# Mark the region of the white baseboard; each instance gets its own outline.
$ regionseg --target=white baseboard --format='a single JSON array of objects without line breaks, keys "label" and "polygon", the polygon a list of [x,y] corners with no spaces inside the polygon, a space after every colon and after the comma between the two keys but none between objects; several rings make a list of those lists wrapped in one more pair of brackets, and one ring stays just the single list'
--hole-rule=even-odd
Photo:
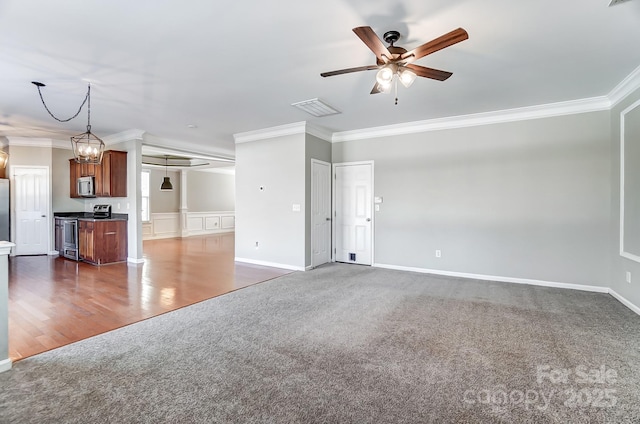
[{"label": "white baseboard", "polygon": [[58,256],[60,255],[58,251],[54,250],[52,250],[48,252],[48,255],[51,256]]},{"label": "white baseboard", "polygon": [[634,312],[639,315],[640,315],[640,307],[637,306],[622,296],[612,289],[609,289],[609,294],[612,296],[621,303]]},{"label": "white baseboard", "polygon": [[548,287],[569,289],[594,292],[603,293],[609,293],[609,288],[601,286],[595,286],[575,284],[568,283],[554,282],[542,280],[528,279],[508,277],[466,273],[438,270],[390,265],[386,264],[373,264],[374,267],[384,268],[396,270],[407,271],[457,277],[481,280],[503,282],[541,286]]},{"label": "white baseboard", "polygon": [[127,259],[128,264],[129,263],[136,264],[140,264],[144,263],[144,258],[139,258],[141,259],[129,257]]},{"label": "white baseboard", "polygon": [[7,359],[0,361],[0,373],[3,372],[10,370],[12,367],[12,362],[10,359]]},{"label": "white baseboard", "polygon": [[384,268],[388,269],[414,272],[473,279],[491,281],[533,285],[538,286],[568,289],[609,294],[624,305],[640,316],[640,308],[613,290],[607,287],[555,282],[540,280],[516,278],[510,277],[494,276],[437,270],[412,267],[408,267],[383,264],[373,264],[374,267]]},{"label": "white baseboard", "polygon": [[305,267],[293,266],[294,265],[276,263],[272,262],[256,260],[244,258],[235,257],[235,261],[245,263],[264,266],[272,267],[290,270],[297,271],[305,271]]}]

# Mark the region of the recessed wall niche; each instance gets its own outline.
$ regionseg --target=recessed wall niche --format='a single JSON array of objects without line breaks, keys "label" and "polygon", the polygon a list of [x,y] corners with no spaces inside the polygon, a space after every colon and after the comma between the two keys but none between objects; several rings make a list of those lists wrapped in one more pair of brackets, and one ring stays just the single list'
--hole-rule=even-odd
[{"label": "recessed wall niche", "polygon": [[620,255],[629,259],[640,262],[640,99],[621,112],[621,129],[620,150],[621,154],[620,167],[620,215]]}]

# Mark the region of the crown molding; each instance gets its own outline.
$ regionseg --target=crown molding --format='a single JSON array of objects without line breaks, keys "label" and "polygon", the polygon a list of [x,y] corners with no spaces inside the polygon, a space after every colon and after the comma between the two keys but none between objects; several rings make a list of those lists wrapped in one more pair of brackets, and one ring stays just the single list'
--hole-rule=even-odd
[{"label": "crown molding", "polygon": [[[50,148],[54,147],[54,140],[49,138],[41,138],[23,137],[19,137],[7,136],[8,146],[36,147],[41,147]],[[56,142],[61,142],[60,140]]]},{"label": "crown molding", "polygon": [[611,103],[611,107],[615,106],[634,91],[640,87],[640,65],[634,70],[614,88],[607,96]]},{"label": "crown molding", "polygon": [[134,140],[138,140],[142,141],[144,139],[145,131],[138,129],[131,129],[103,137],[102,139],[106,145],[115,144],[129,141]]},{"label": "crown molding", "polygon": [[235,144],[239,144],[249,142],[279,137],[296,134],[302,134],[306,133],[327,141],[331,141],[334,133],[323,127],[312,124],[306,121],[301,121],[299,122],[241,133],[237,133],[233,135]]},{"label": "crown molding", "polygon": [[307,122],[306,125],[306,133],[326,141],[331,142],[333,137],[333,132],[323,127],[312,124]]},{"label": "crown molding", "polygon": [[[159,137],[145,132],[143,143],[143,147],[162,153],[158,154],[167,154],[186,155],[210,160],[229,161],[235,161],[235,151],[224,148],[209,148],[204,150],[202,145],[197,144],[184,141]],[[175,146],[181,146],[177,149]]]},{"label": "crown molding", "polygon": [[609,110],[611,103],[606,96],[591,98],[504,110],[426,120],[364,129],[351,131],[337,132],[333,134],[332,142],[341,142],[364,139],[424,132],[502,123],[559,116],[596,111]]},{"label": "crown molding", "polygon": [[239,144],[249,142],[279,137],[296,134],[303,134],[306,130],[306,122],[304,121],[257,130],[233,134],[235,144]]}]

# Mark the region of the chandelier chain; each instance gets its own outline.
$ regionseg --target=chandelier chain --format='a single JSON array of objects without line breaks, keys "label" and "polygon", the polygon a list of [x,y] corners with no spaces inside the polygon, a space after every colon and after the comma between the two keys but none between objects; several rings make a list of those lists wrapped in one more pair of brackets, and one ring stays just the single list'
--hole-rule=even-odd
[{"label": "chandelier chain", "polygon": [[[49,115],[56,120],[60,122],[67,122],[73,119],[79,115],[82,110],[83,106],[89,101],[88,116],[90,115],[90,84],[89,84],[87,93],[83,101],[78,110],[74,115],[67,119],[61,119],[57,117],[50,111],[45,102],[39,85],[36,84],[42,103]],[[90,127],[90,125],[87,126]]]}]

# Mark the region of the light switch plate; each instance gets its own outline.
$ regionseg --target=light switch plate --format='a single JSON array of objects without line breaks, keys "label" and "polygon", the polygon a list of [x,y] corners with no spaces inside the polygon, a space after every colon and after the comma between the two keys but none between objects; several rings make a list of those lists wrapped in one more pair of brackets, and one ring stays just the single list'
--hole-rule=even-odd
[{"label": "light switch plate", "polygon": [[300,212],[301,210],[301,205],[299,204],[293,204],[292,207],[292,211],[295,212]]}]

